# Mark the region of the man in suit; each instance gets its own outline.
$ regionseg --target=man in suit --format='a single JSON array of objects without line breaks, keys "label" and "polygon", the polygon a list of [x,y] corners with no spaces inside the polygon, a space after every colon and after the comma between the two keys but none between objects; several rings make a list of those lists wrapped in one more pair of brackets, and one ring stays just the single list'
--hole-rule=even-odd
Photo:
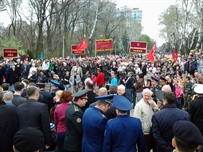
[{"label": "man in suit", "polygon": [[173,148],[171,143],[173,136],[173,131],[172,133],[174,123],[180,120],[185,120],[189,121],[190,119],[190,117],[188,113],[184,111],[177,108],[175,104],[176,102],[176,97],[174,93],[172,92],[164,92],[163,95],[163,103],[164,105],[160,111],[155,113],[153,117],[152,118],[152,130],[153,136],[155,140],[156,144],[156,148],[157,152],[169,152],[173,151]]},{"label": "man in suit", "polygon": [[53,106],[53,99],[50,92],[45,91],[45,83],[38,83],[36,84],[39,89],[41,90],[39,92],[42,96],[43,94],[44,99],[44,103],[46,103],[48,107],[48,111],[50,111],[50,110]]},{"label": "man in suit", "polygon": [[24,89],[24,84],[21,82],[16,82],[14,85],[14,93],[13,97],[14,97],[12,101],[13,104],[17,107],[21,104],[26,102],[27,99],[21,96],[22,93]]},{"label": "man in suit", "polygon": [[71,71],[71,75],[73,75],[75,71],[76,71],[76,72],[80,77],[81,79],[83,77],[83,73],[82,69],[79,65],[79,63],[76,63],[76,65],[72,67]]},{"label": "man in suit", "polygon": [[119,152],[123,151],[134,152],[138,151],[141,152],[145,152],[145,142],[142,129],[141,123],[139,119],[130,117],[130,116],[126,113],[133,108],[131,102],[126,98],[122,96],[116,95],[118,96],[114,96],[113,100],[113,104],[116,108],[117,117],[107,122],[105,135],[103,145],[103,152],[119,151]]},{"label": "man in suit", "polygon": [[14,135],[17,131],[18,129],[18,121],[16,112],[16,108],[15,106],[1,105],[0,106],[0,151],[3,152],[13,152],[13,139]]},{"label": "man in suit", "polygon": [[70,77],[69,82],[71,86],[71,89],[73,94],[77,92],[79,87],[79,83],[81,82],[81,78],[80,77],[77,73],[78,72],[74,71],[73,75]]},{"label": "man in suit", "polygon": [[[39,89],[36,87],[32,86],[27,88],[27,92],[28,98],[27,102],[20,105],[17,109],[17,114],[19,125],[19,129],[21,129],[25,127],[34,127],[42,131],[44,135],[45,139],[44,145],[45,143],[47,149],[51,144],[51,134],[50,130],[49,117],[48,108],[46,104],[41,103],[37,101],[39,97]],[[41,151],[43,151],[42,149]]]},{"label": "man in suit", "polygon": [[106,124],[108,120],[103,113],[106,113],[108,109],[109,110],[111,103],[111,101],[114,95],[108,95],[104,96],[100,96],[96,97],[97,101],[96,106],[88,108],[84,113],[83,118],[83,122],[82,127],[83,125],[83,131],[82,148],[83,152],[87,152],[94,151],[101,152],[102,150],[102,146]]},{"label": "man in suit", "polygon": [[95,92],[93,91],[93,87],[94,85],[92,81],[90,80],[85,83],[85,88],[88,89],[87,95],[88,99],[88,101],[85,106],[81,108],[83,111],[84,112],[89,106],[91,104],[97,101],[95,97],[97,96]]},{"label": "man in suit", "polygon": [[26,75],[27,77],[30,69],[30,66],[27,60],[25,60],[23,65],[21,67],[21,75]]},{"label": "man in suit", "polygon": [[82,150],[82,146],[81,148],[82,142],[82,133],[83,135],[82,126],[82,122],[83,112],[81,108],[82,107],[84,107],[87,101],[87,94],[88,90],[86,89],[84,89],[72,95],[74,98],[74,102],[67,108],[65,116],[66,128],[66,136],[64,140],[64,149],[68,151],[69,152],[81,152]]}]

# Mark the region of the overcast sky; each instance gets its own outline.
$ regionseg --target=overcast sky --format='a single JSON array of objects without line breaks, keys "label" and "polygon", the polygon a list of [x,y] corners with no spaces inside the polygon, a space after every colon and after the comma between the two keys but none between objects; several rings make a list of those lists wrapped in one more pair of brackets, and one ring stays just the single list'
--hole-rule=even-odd
[{"label": "overcast sky", "polygon": [[143,33],[149,35],[149,36],[157,41],[157,46],[160,46],[163,42],[164,44],[164,40],[160,39],[158,29],[160,28],[158,25],[158,19],[160,14],[164,11],[171,5],[175,4],[176,0],[116,0],[116,2],[119,8],[120,7],[126,5],[130,7],[131,8],[138,8],[143,11],[142,24],[142,25],[144,28]]},{"label": "overcast sky", "polygon": [[[159,36],[158,29],[160,28],[158,25],[158,21],[159,15],[171,5],[175,4],[175,1],[177,0],[113,0],[117,3],[118,7],[121,7],[126,5],[131,8],[138,8],[143,11],[143,16],[142,25],[144,28],[143,33],[149,35],[149,36],[157,41],[157,45],[160,46],[163,42],[164,44],[164,40],[160,39]],[[3,12],[5,13],[0,12],[0,23],[3,22],[5,27],[6,26],[10,23],[10,21],[9,17],[6,12]],[[23,7],[26,9],[22,11],[25,12],[27,11],[26,7]],[[22,0],[24,1],[26,0]]]}]

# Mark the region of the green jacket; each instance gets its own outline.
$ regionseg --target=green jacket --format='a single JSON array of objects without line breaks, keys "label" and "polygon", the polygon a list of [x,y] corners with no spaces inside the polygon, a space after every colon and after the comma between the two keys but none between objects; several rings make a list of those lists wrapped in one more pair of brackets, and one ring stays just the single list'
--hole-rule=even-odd
[{"label": "green jacket", "polygon": [[54,71],[55,62],[51,61],[53,62],[50,62],[49,70],[52,71]]},{"label": "green jacket", "polygon": [[66,136],[64,140],[64,149],[68,151],[74,152],[78,152],[82,151],[82,133],[83,135],[82,126],[82,122],[83,112],[79,106],[78,107],[77,103],[74,102],[67,108],[65,116],[66,128]]}]

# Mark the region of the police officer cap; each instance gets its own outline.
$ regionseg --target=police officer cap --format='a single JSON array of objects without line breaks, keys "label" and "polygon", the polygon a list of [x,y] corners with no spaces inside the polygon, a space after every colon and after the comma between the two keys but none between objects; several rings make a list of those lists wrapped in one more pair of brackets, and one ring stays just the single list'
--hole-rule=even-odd
[{"label": "police officer cap", "polygon": [[15,149],[21,152],[33,152],[38,150],[42,148],[43,148],[44,144],[44,137],[43,133],[39,130],[35,128],[31,127],[26,127],[20,130],[15,134],[13,139],[13,143],[15,147]]},{"label": "police officer cap", "polygon": [[111,104],[112,100],[114,96],[113,94],[109,94],[111,95],[99,96],[95,97],[96,99],[103,102],[107,102],[107,103]]},{"label": "police officer cap", "polygon": [[203,84],[196,84],[198,85],[194,87],[194,92],[198,94],[203,94]]},{"label": "police officer cap", "polygon": [[60,83],[58,81],[54,80],[50,80],[51,84],[53,84],[53,85],[58,87],[59,85],[60,87]]},{"label": "police officer cap", "polygon": [[161,80],[166,81],[167,81],[164,77],[160,77]]},{"label": "police officer cap", "polygon": [[113,105],[119,110],[124,111],[128,111],[132,109],[133,108],[132,104],[126,97],[118,95],[116,95],[115,97],[114,95],[113,101]]},{"label": "police officer cap", "polygon": [[83,89],[83,90],[76,92],[78,93],[72,94],[72,97],[79,98],[86,98],[87,100],[87,95],[88,89]]},{"label": "police officer cap", "polygon": [[45,86],[45,83],[36,83],[37,87],[42,88],[46,87]]},{"label": "police officer cap", "polygon": [[163,101],[163,91],[159,90],[155,92],[155,96],[160,100],[158,101]]},{"label": "police officer cap", "polygon": [[154,77],[151,77],[151,79],[157,82],[158,82],[158,79]]},{"label": "police officer cap", "polygon": [[192,144],[203,145],[203,138],[199,130],[193,123],[189,121],[181,120],[182,121],[177,121],[173,126],[173,132],[175,137],[181,141]]}]

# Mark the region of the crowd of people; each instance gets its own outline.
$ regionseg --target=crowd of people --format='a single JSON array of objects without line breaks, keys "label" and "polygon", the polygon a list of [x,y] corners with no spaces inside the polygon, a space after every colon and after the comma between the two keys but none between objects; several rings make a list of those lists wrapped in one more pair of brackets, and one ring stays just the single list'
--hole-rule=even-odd
[{"label": "crowd of people", "polygon": [[[199,53],[180,56],[176,61],[167,56],[161,55],[157,56],[155,62],[151,62],[143,56],[123,56],[119,55],[90,57],[66,58],[55,58],[40,60],[35,60],[5,59],[0,65],[0,93],[1,97],[0,108],[0,151],[5,152],[16,151],[23,152],[30,147],[30,151],[38,151],[78,152],[122,152],[129,152],[133,151],[146,152],[163,152],[182,151],[193,152],[198,149],[202,152],[203,138],[203,109],[202,101],[203,95],[203,53],[201,50]],[[29,134],[32,129],[40,140],[37,141],[35,136],[30,142],[38,146],[29,146],[25,144],[19,135]]]}]

